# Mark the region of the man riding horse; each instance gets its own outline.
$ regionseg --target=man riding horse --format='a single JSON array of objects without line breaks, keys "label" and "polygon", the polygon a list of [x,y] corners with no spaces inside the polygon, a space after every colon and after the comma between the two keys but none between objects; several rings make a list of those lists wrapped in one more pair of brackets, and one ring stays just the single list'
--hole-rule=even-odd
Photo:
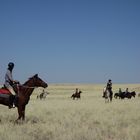
[{"label": "man riding horse", "polygon": [[19,83],[19,82],[13,79],[12,72],[14,67],[14,63],[12,62],[11,61],[8,65],[7,71],[5,75],[5,81],[4,85],[10,92],[13,96],[15,98],[12,98],[13,102],[13,105],[9,106],[9,108],[11,108],[15,107],[15,103],[17,98],[17,94],[15,92],[13,88],[13,85]]},{"label": "man riding horse", "polygon": [[[109,79],[107,83],[107,86],[105,87],[105,91],[108,90],[110,94],[111,100],[112,100],[113,93],[112,90],[112,82],[111,81],[113,80]],[[103,92],[103,97],[105,97],[106,92]]]},{"label": "man riding horse", "polygon": [[[14,67],[14,63],[10,62],[8,65],[8,67],[7,71],[5,75],[5,80],[4,87],[0,88],[0,104],[5,105],[11,107],[9,108],[13,107],[13,103],[17,108],[18,112],[18,117],[16,121],[17,122],[19,120],[25,120],[25,112],[26,106],[28,103],[30,99],[30,97],[36,87],[40,87],[47,88],[48,86],[48,84],[42,80],[42,79],[38,77],[38,74],[36,74],[28,79],[25,83],[21,85],[17,85],[17,81],[13,80],[12,73],[12,71]],[[8,89],[5,89],[6,88]]]},{"label": "man riding horse", "polygon": [[79,99],[78,98],[80,99],[81,98],[80,94],[83,92],[77,88],[76,89],[76,90],[74,94],[72,94],[71,99],[72,97],[74,101],[75,98]]}]

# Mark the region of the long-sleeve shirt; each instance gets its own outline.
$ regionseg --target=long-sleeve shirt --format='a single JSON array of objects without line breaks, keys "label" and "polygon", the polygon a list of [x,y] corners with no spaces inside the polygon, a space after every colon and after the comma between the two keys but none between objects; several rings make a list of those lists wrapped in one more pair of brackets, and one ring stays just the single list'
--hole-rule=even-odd
[{"label": "long-sleeve shirt", "polygon": [[8,68],[7,71],[5,75],[5,86],[12,86],[13,82],[13,78],[12,73]]}]

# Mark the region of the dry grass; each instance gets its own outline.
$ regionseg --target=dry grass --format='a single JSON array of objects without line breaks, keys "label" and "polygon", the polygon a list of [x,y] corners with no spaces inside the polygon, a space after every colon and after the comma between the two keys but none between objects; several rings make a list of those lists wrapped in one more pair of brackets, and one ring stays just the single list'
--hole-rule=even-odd
[{"label": "dry grass", "polygon": [[[19,124],[15,124],[14,121],[17,117],[17,110],[15,109],[10,110],[5,106],[0,105],[0,127],[1,125],[0,134],[0,140],[62,140],[139,140],[140,136],[140,126],[139,128],[140,120],[140,114],[139,110],[140,102],[140,98],[137,97],[130,100],[127,99],[123,100],[119,100],[113,99],[113,103],[105,103],[101,96],[104,85],[95,85],[89,84],[85,85],[79,84],[53,84],[48,86],[48,90],[50,93],[45,100],[37,100],[36,96],[42,90],[40,89],[35,90],[28,105],[26,109],[26,118],[25,122]],[[136,90],[138,94],[140,91],[140,84],[133,84],[125,85],[113,85],[113,91],[117,92],[120,86],[124,91],[127,86],[131,90]],[[70,97],[73,92],[74,92],[76,87],[80,88],[83,91],[81,100],[72,100]]]}]

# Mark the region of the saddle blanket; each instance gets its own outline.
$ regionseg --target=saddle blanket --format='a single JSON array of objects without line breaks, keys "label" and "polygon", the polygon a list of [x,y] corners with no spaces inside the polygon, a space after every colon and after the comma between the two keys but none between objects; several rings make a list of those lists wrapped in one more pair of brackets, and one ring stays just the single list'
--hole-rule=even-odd
[{"label": "saddle blanket", "polygon": [[10,95],[11,94],[9,90],[5,89],[0,89],[0,94],[6,94]]}]

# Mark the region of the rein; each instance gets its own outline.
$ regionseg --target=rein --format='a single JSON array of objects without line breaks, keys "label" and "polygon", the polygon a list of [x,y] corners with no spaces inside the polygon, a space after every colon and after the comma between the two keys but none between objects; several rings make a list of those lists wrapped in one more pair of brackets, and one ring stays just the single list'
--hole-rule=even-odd
[{"label": "rein", "polygon": [[21,87],[28,88],[32,88],[30,89],[36,88],[38,87],[34,87],[26,86],[21,85]]},{"label": "rein", "polygon": [[34,88],[38,88],[34,86],[27,86],[16,84],[17,88],[21,87],[20,86],[25,88],[29,88],[33,89]]},{"label": "rein", "polygon": [[[38,87],[32,86],[26,86],[22,85],[22,87],[32,89],[36,88]],[[33,83],[36,83],[36,81],[34,77],[33,79]]]}]

